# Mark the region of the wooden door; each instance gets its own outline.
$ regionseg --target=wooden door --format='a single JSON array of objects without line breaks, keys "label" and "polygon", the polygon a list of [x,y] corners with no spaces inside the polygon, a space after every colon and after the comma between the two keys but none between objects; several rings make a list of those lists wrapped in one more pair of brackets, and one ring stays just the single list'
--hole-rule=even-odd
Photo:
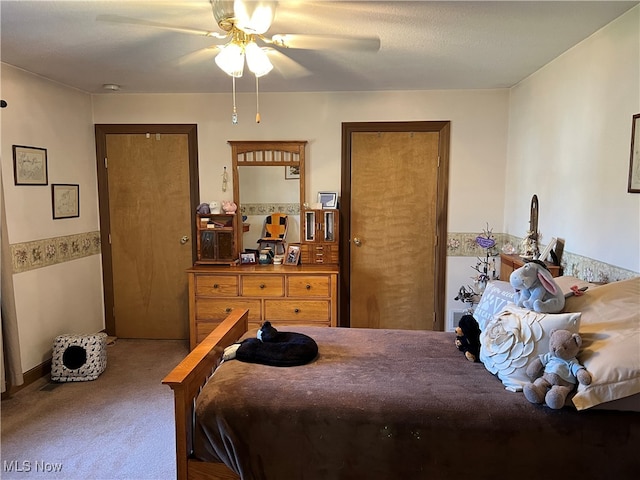
[{"label": "wooden door", "polygon": [[189,132],[158,132],[151,128],[149,133],[106,133],[98,144],[103,146],[106,159],[101,191],[101,228],[109,233],[103,237],[103,251],[108,250],[105,278],[105,306],[108,332],[122,338],[188,339],[188,282],[185,270],[193,265],[194,255],[193,250],[194,208],[193,183],[197,183],[197,171],[194,179],[192,140]]},{"label": "wooden door", "polygon": [[[447,169],[448,122],[411,122],[384,124],[343,124],[343,145],[348,142],[343,159],[343,195],[342,204],[346,214],[346,234],[342,236],[344,254],[342,260],[343,286],[341,298],[341,317],[346,316],[351,327],[439,330],[444,329],[444,268],[446,257],[446,211]],[[348,324],[341,318],[341,325]]]}]

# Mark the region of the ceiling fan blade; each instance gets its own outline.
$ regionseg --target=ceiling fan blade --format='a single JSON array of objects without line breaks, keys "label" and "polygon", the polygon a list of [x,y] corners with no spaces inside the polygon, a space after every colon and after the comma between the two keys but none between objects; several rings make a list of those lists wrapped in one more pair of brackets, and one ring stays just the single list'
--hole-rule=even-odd
[{"label": "ceiling fan blade", "polygon": [[198,64],[205,61],[212,61],[216,54],[219,53],[219,47],[214,45],[196,50],[180,57],[177,61],[177,66],[186,66],[191,65]]},{"label": "ceiling fan blade", "polygon": [[302,78],[312,75],[312,72],[285,54],[273,48],[264,47],[264,49],[274,65],[276,69],[285,79]]},{"label": "ceiling fan blade", "polygon": [[228,35],[217,32],[179,26],[139,19],[115,15],[97,15],[96,21],[134,25],[138,25],[185,33],[208,37],[212,37],[221,39],[226,37]]},{"label": "ceiling fan blade", "polygon": [[346,36],[326,35],[316,34],[312,35],[306,34],[277,34],[272,36],[271,40],[266,40],[274,45],[286,48],[319,50],[326,49],[369,51],[374,52],[380,50],[380,41],[379,37],[366,37]]}]

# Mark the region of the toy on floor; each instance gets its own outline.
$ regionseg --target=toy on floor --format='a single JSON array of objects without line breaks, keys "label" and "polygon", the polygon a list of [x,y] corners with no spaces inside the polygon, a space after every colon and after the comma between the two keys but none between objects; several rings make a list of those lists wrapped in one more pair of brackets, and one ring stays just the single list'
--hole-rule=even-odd
[{"label": "toy on floor", "polygon": [[455,344],[458,349],[463,352],[468,360],[474,362],[478,361],[480,350],[480,330],[479,325],[472,315],[467,314],[462,316],[457,327],[455,328],[456,336]]},{"label": "toy on floor", "polygon": [[567,397],[579,383],[588,386],[591,382],[591,374],[579,363],[576,356],[582,344],[581,336],[566,330],[553,330],[550,337],[549,352],[534,359],[526,368],[526,373],[533,383],[525,384],[523,388],[524,394],[528,401],[539,404],[546,403],[551,409],[559,409],[564,406]]},{"label": "toy on floor", "polygon": [[534,260],[524,264],[523,266],[513,271],[510,276],[510,283],[516,291],[515,302],[517,306],[542,313],[558,313],[564,308],[565,300],[565,296],[555,281],[553,277],[542,261]]}]

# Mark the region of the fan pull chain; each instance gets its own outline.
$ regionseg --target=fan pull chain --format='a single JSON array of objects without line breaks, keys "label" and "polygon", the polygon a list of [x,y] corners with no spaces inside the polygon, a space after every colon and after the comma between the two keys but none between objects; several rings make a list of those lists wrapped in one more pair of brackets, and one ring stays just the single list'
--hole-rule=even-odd
[{"label": "fan pull chain", "polygon": [[258,85],[259,81],[257,75],[256,77],[256,123],[260,123],[261,121],[261,117],[259,111],[259,87]]},{"label": "fan pull chain", "polygon": [[232,89],[233,103],[232,124],[237,125],[238,123],[238,119],[236,105],[236,93],[235,82],[235,78],[236,77],[232,76]]}]

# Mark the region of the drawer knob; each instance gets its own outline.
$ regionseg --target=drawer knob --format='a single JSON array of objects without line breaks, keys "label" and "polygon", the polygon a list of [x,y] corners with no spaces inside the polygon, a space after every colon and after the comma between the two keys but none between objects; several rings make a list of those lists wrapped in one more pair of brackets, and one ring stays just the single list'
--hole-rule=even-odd
[{"label": "drawer knob", "polygon": [[299,308],[295,308],[294,311],[296,314],[299,313],[300,309],[299,311]]},{"label": "drawer knob", "polygon": [[226,313],[230,313],[232,310],[233,309],[229,307],[228,306],[225,310]]},{"label": "drawer knob", "polygon": [[260,284],[259,288],[262,289],[263,289],[267,286],[264,284]]},{"label": "drawer knob", "polygon": [[215,289],[219,288],[219,286],[217,283],[213,285],[214,290]]},{"label": "drawer knob", "polygon": [[307,290],[310,290],[311,289],[311,285],[309,284],[307,284],[306,287]]}]

